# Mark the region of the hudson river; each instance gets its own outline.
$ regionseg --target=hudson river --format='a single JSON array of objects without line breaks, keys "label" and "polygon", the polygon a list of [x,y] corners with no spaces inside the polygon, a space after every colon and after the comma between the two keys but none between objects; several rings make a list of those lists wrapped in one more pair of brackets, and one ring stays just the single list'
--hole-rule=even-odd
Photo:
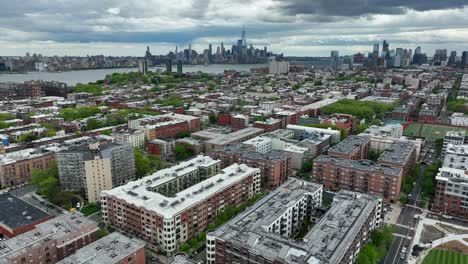
[{"label": "hudson river", "polygon": [[[88,83],[103,79],[107,74],[111,74],[116,72],[121,73],[134,71],[138,71],[138,68],[117,68],[113,69],[106,69],[84,70],[57,72],[32,72],[16,74],[0,74],[0,82],[23,82],[33,80],[55,81],[64,82],[70,85],[74,85],[78,83]],[[212,64],[210,65],[196,65],[190,66],[184,65],[183,70],[185,72],[196,72],[200,71],[210,73],[221,73],[225,70],[249,71],[252,68],[266,66],[262,64]],[[166,69],[163,67],[152,68],[148,69],[152,71],[156,69]],[[175,64],[172,71],[176,70]]]}]

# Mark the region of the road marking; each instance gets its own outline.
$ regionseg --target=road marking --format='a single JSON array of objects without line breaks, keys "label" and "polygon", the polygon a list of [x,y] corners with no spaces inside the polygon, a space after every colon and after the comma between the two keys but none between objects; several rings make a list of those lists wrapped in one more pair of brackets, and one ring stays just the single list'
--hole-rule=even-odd
[{"label": "road marking", "polygon": [[412,237],[410,236],[404,235],[396,233],[395,233],[392,235],[399,237],[407,239],[410,239],[411,241]]},{"label": "road marking", "polygon": [[407,229],[411,230],[415,230],[413,229],[415,228],[401,224],[395,224],[396,226]]}]

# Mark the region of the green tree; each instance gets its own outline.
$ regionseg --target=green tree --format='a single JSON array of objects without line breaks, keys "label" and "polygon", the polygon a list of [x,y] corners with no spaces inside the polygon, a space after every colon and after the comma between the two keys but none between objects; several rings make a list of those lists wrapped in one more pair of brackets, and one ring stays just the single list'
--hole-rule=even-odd
[{"label": "green tree", "polygon": [[54,130],[48,130],[50,131],[46,132],[46,137],[52,137],[57,135],[56,131]]},{"label": "green tree", "polygon": [[86,121],[86,129],[88,130],[92,130],[97,129],[102,127],[101,123],[97,120],[93,118],[91,118]]},{"label": "green tree", "polygon": [[210,124],[216,124],[217,123],[217,119],[215,115],[210,115],[209,118]]},{"label": "green tree", "polygon": [[45,195],[49,200],[53,200],[55,196],[60,190],[59,186],[59,182],[57,178],[53,177],[47,177],[47,178],[39,183],[41,194]]},{"label": "green tree", "polygon": [[102,86],[98,84],[84,84],[78,83],[74,88],[74,92],[78,93],[83,92],[92,93],[90,94],[97,95],[101,95],[103,90]]},{"label": "green tree", "polygon": [[178,132],[176,135],[176,138],[181,138],[190,137],[190,132],[188,131],[180,131],[182,132]]},{"label": "green tree", "polygon": [[145,157],[143,150],[139,149],[140,148],[135,148],[134,151],[134,156],[136,172],[136,176],[137,178],[141,178],[147,175],[151,172],[151,163],[149,159]]},{"label": "green tree", "polygon": [[22,135],[18,138],[18,142],[31,142],[40,138],[36,135],[31,133],[26,133]]},{"label": "green tree", "polygon": [[363,123],[361,123],[357,125],[355,130],[355,134],[359,134],[363,132],[368,128],[367,124]]},{"label": "green tree", "polygon": [[184,145],[178,144],[175,148],[175,154],[176,160],[180,161],[183,160],[187,159],[193,156],[194,154],[193,150],[192,150],[188,148]]},{"label": "green tree", "polygon": [[46,196],[50,201],[54,202],[58,193],[60,193],[57,164],[53,161],[49,166],[49,168],[45,170],[33,169],[31,175],[30,183],[38,189],[40,193]]}]

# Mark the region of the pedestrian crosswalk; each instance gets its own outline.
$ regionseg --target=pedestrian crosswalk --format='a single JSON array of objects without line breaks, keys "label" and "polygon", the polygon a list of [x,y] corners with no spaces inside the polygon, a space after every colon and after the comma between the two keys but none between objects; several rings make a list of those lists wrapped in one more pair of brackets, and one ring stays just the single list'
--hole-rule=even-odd
[{"label": "pedestrian crosswalk", "polygon": [[410,236],[408,236],[397,233],[394,233],[394,236],[404,238],[411,240],[413,238]]},{"label": "pedestrian crosswalk", "polygon": [[398,227],[400,227],[411,230],[414,230],[414,228],[412,227],[400,224],[394,224]]}]

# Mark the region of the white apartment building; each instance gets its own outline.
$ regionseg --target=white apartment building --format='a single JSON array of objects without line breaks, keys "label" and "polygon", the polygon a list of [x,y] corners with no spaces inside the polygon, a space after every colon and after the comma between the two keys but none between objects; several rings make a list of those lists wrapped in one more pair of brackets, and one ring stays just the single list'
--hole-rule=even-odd
[{"label": "white apartment building", "polygon": [[117,132],[112,134],[115,138],[116,141],[120,141],[130,143],[133,147],[137,147],[142,148],[145,146],[145,135],[144,131],[140,130],[133,130],[131,131],[127,131]]},{"label": "white apartment building", "polygon": [[300,170],[304,164],[308,159],[312,157],[311,153],[309,148],[299,146],[292,143],[287,142],[278,138],[265,136],[259,136],[252,139],[243,142],[243,144],[254,146],[257,152],[259,152],[263,154],[267,154],[273,150],[279,150],[287,152],[291,154],[292,160],[292,165],[293,169]]},{"label": "white apartment building", "polygon": [[451,117],[451,125],[460,126],[468,127],[468,115],[466,115],[462,113],[453,113]]}]

